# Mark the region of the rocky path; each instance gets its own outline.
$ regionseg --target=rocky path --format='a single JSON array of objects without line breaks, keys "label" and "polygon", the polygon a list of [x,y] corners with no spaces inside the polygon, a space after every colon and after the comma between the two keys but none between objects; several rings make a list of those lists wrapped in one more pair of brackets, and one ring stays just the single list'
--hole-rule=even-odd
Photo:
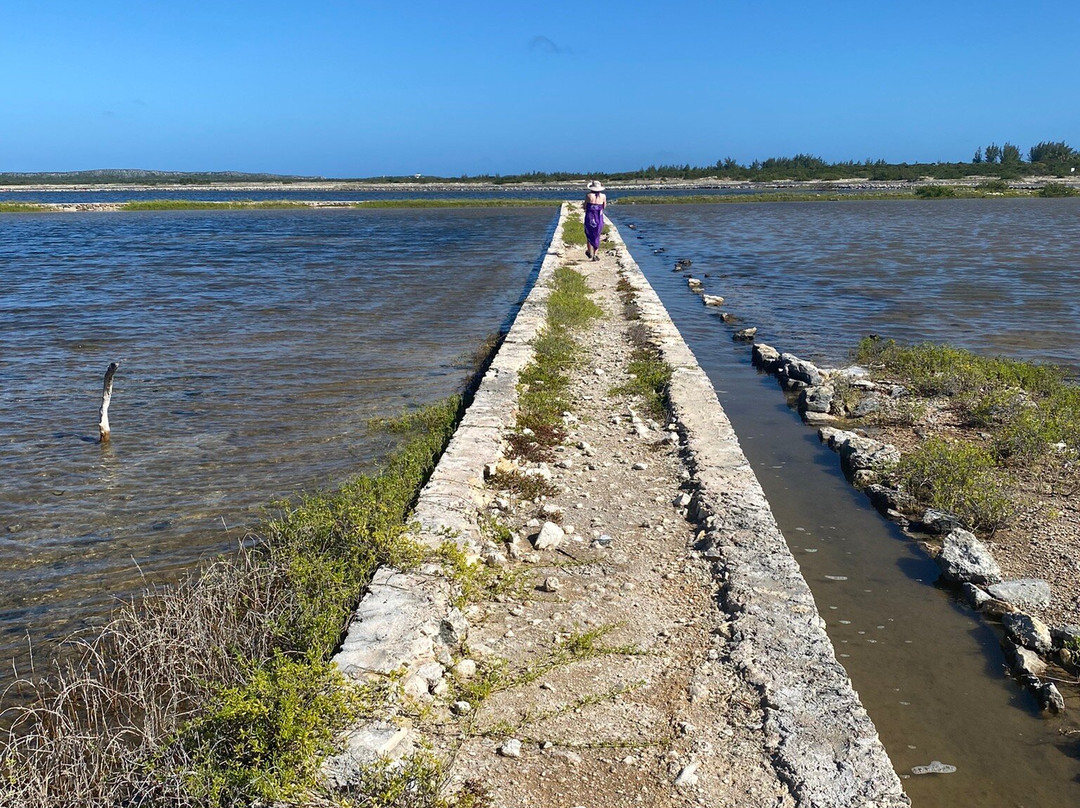
[{"label": "rocky path", "polygon": [[[436,742],[454,758],[449,771],[454,784],[477,781],[488,789],[494,806],[734,806],[780,806],[796,804],[769,761],[760,698],[736,673],[724,650],[731,629],[717,605],[717,588],[707,561],[695,549],[695,528],[687,519],[689,473],[680,457],[678,432],[639,415],[640,403],[611,391],[626,382],[634,335],[616,287],[619,268],[614,254],[586,264],[583,250],[568,248],[564,262],[582,272],[607,316],[582,336],[588,352],[573,386],[574,414],[567,419],[570,434],[549,466],[557,493],[540,502],[514,501],[504,493],[498,515],[514,532],[511,563],[522,575],[516,592],[470,606],[468,651],[493,689],[466,723]],[[542,528],[558,542],[539,550],[534,544]]]}]

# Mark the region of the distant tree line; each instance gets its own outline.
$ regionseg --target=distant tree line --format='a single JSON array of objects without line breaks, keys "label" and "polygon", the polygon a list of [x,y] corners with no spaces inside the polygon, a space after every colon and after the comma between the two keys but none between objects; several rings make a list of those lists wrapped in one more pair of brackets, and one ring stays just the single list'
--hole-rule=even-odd
[{"label": "distant tree line", "polygon": [[[577,183],[590,176],[608,181],[658,181],[664,179],[699,180],[710,178],[764,182],[831,180],[865,178],[876,181],[913,181],[926,177],[949,180],[975,176],[988,176],[1006,180],[1026,176],[1066,177],[1080,167],[1080,153],[1062,141],[1045,141],[1030,147],[1025,161],[1020,147],[1006,141],[1001,147],[994,143],[976,149],[971,162],[889,163],[882,159],[830,163],[817,156],[799,153],[792,157],[772,157],[743,165],[729,156],[709,166],[673,165],[652,165],[634,171],[584,174],[579,172],[533,172],[509,175],[484,175],[452,177],[418,175],[369,177],[363,179],[374,182],[424,184],[447,182],[510,184],[525,182],[552,184]],[[289,183],[329,178],[234,172],[167,172],[123,169],[54,173],[0,173],[0,184],[194,184],[236,182],[274,182]]]}]

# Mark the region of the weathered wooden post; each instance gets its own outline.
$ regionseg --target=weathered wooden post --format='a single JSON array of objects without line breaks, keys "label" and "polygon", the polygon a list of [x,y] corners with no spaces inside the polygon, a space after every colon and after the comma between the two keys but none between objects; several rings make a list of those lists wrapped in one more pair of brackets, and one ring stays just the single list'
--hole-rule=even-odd
[{"label": "weathered wooden post", "polygon": [[110,436],[110,426],[108,416],[108,410],[111,399],[113,378],[119,366],[119,362],[112,362],[105,373],[103,387],[101,403],[99,413],[99,443],[105,443],[109,442]]}]

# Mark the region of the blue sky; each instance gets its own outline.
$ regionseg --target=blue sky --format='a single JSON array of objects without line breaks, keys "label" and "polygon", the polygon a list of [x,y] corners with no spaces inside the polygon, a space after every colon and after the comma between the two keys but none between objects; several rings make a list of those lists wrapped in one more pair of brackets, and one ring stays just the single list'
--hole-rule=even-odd
[{"label": "blue sky", "polygon": [[706,165],[728,156],[742,162],[807,151],[829,160],[883,158],[889,161],[968,160],[980,144],[1010,141],[1024,149],[1041,140],[1064,140],[1079,148],[1080,3],[1051,2],[839,0],[722,0],[691,2],[406,2],[357,0],[164,2],[148,0],[1,0],[0,25],[0,170],[29,171],[130,167],[176,170],[235,170],[334,176],[513,173],[535,170],[616,171],[663,163]]}]

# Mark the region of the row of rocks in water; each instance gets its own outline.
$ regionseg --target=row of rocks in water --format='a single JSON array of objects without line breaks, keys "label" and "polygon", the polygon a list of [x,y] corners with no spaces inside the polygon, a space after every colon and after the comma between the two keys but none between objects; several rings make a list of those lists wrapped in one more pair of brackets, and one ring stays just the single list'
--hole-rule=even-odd
[{"label": "row of rocks in water", "polygon": [[[708,307],[718,308],[724,305],[725,301],[724,296],[705,294],[703,280],[684,272],[689,290],[700,297],[704,305]],[[749,342],[753,341],[758,330],[755,326],[736,330],[731,337],[736,341]],[[674,272],[682,272],[694,264],[691,259],[679,259],[674,263]],[[737,318],[728,312],[720,312],[721,319],[726,323],[731,324],[735,323]]]},{"label": "row of rocks in water", "polygon": [[[860,433],[827,426],[844,416],[862,417],[878,410],[883,399],[901,396],[905,391],[897,385],[880,385],[871,381],[866,370],[856,367],[829,371],[791,354],[760,343],[753,346],[753,364],[776,376],[785,390],[798,394],[799,411],[806,423],[819,426],[819,438],[838,454],[843,470],[855,486],[866,492],[874,507],[910,533],[941,536],[941,547],[935,556],[933,546],[919,542],[937,560],[943,579],[959,589],[966,603],[988,619],[999,621],[1005,632],[1002,643],[1015,676],[1037,696],[1042,709],[1057,713],[1065,709],[1064,699],[1054,683],[1042,679],[1051,658],[1073,673],[1080,667],[1080,626],[1049,627],[1029,610],[1048,607],[1051,596],[1050,583],[1040,579],[1003,580],[1000,568],[987,547],[966,528],[958,516],[933,509],[919,510],[918,501],[908,493],[880,484],[881,473],[901,460],[898,448]],[[852,408],[834,401],[836,380],[864,393]]]}]

